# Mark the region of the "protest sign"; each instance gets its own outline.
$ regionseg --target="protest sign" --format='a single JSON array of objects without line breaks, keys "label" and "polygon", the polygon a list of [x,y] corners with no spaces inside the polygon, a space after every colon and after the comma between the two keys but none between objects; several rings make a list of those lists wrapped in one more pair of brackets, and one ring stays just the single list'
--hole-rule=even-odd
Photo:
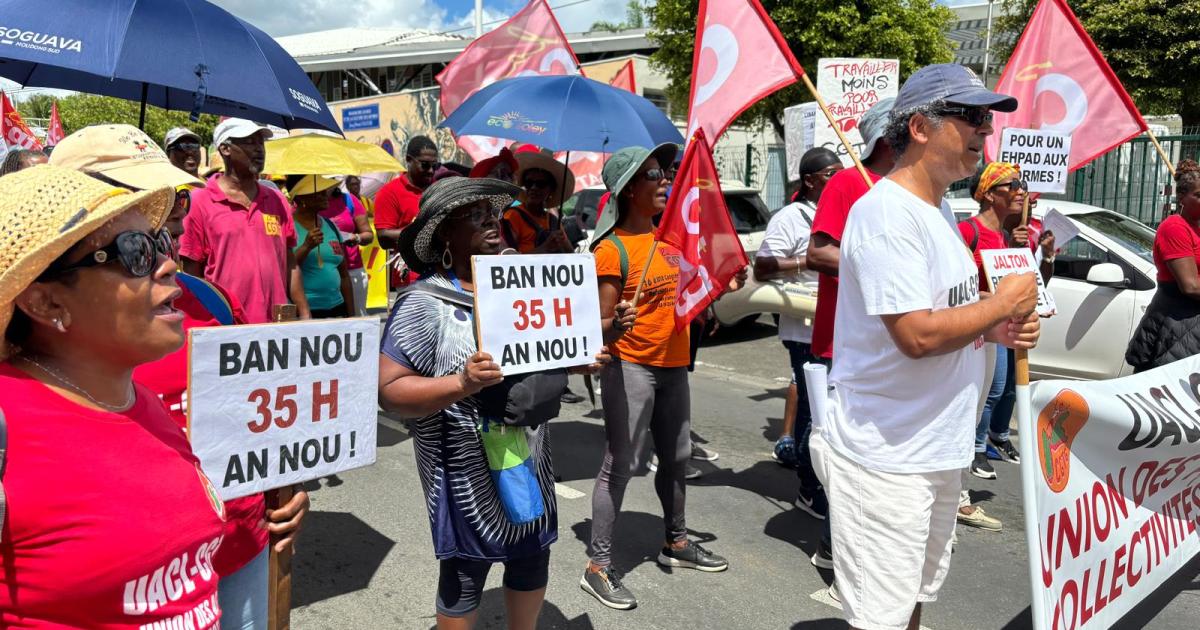
[{"label": "protest sign", "polygon": [[1193,357],[1150,371],[1119,379],[1093,382],[1041,381],[1032,385],[1032,411],[1022,419],[1021,444],[1022,474],[1030,479],[1023,494],[1025,512],[1033,518],[1027,537],[1035,615],[1033,627],[1048,630],[1110,628],[1200,551],[1200,537],[1195,535],[1200,505],[1200,357]]},{"label": "protest sign", "polygon": [[189,434],[194,451],[208,477],[214,481],[222,501],[306,481],[374,463],[376,442],[379,323],[374,317],[248,326],[225,326],[190,330],[189,368]]},{"label": "protest sign", "polygon": [[[1057,251],[1061,251],[1073,239],[1080,234],[1079,226],[1056,209],[1050,209],[1045,215],[1042,221],[1042,232],[1052,232],[1055,238],[1055,246]],[[1042,259],[1042,251],[1040,246],[1035,254],[1036,261],[1040,266]]]},{"label": "protest sign", "polygon": [[814,135],[818,109],[817,102],[809,102],[786,108],[784,112],[785,142],[785,149],[787,172],[787,181],[791,182],[799,179],[799,169],[800,161],[804,154],[814,146]]},{"label": "protest sign", "polygon": [[594,259],[590,254],[473,256],[475,286],[475,321],[480,350],[491,354],[505,375],[510,375],[590,364],[602,346],[598,292]]},{"label": "protest sign", "polygon": [[1035,264],[1033,251],[1024,248],[981,250],[980,254],[989,285],[994,293],[1002,277],[1012,274],[1034,273],[1037,280],[1038,292],[1037,313],[1042,316],[1050,316],[1056,314],[1056,307],[1051,294],[1047,289],[1042,277]]},{"label": "protest sign", "polygon": [[[899,87],[899,61],[893,59],[840,58],[826,58],[818,60],[817,87],[835,122],[853,145],[856,155],[861,155],[865,144],[858,127],[858,121],[871,106],[883,99],[897,96]],[[814,145],[826,147],[838,155],[845,166],[850,167],[853,162],[829,121],[822,118],[815,123]]]},{"label": "protest sign", "polygon": [[1071,136],[1044,130],[1008,128],[1003,131],[998,160],[1018,165],[1021,170],[1021,179],[1028,183],[1030,193],[1065,193],[1071,145]]}]

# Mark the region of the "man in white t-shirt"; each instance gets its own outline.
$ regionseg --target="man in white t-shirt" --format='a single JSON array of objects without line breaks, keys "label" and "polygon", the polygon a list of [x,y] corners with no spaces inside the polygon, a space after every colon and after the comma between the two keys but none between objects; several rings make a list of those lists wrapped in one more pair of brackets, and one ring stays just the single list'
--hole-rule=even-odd
[{"label": "man in white t-shirt", "polygon": [[1037,341],[1036,283],[1032,274],[1005,277],[992,297],[980,301],[976,268],[943,197],[950,184],[975,172],[986,137],[992,133],[991,110],[1013,112],[1017,100],[987,90],[970,69],[949,63],[924,67],[905,81],[895,102],[886,135],[898,158],[895,169],[852,207],[840,245],[840,283],[835,326],[829,416],[818,420],[810,443],[814,464],[829,496],[836,583],[849,624],[855,628],[882,630],[918,628],[922,603],[934,601],[948,571],[963,469],[972,462],[976,412],[984,375],[984,339],[1015,348],[1030,349]]}]

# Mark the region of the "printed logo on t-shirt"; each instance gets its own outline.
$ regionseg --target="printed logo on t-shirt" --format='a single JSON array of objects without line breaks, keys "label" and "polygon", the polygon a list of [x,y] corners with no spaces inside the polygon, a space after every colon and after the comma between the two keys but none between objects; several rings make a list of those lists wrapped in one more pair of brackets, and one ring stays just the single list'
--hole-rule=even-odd
[{"label": "printed logo on t-shirt", "polygon": [[226,521],[226,513],[224,503],[220,498],[214,486],[202,470],[199,464],[195,465],[196,470],[211,506],[216,514],[222,521]]},{"label": "printed logo on t-shirt", "polygon": [[336,241],[329,241],[330,248],[335,255],[344,255],[343,247],[341,242]]},{"label": "printed logo on t-shirt", "polygon": [[979,294],[978,279],[977,275],[973,275],[949,290],[948,301],[948,307],[952,308],[976,302]]},{"label": "printed logo on t-shirt", "polygon": [[[153,571],[127,581],[123,590],[123,613],[129,616],[153,615],[160,608],[179,601],[195,592],[202,585],[218,578],[211,562],[224,537],[219,536],[208,542],[201,543],[194,553],[184,551],[164,562]],[[220,608],[214,588],[213,594],[191,609],[161,622],[170,628],[206,628],[212,626],[220,616]]]},{"label": "printed logo on t-shirt", "polygon": [[279,218],[273,215],[267,214],[262,215],[266,235],[271,236],[279,236],[282,234],[280,225]]}]

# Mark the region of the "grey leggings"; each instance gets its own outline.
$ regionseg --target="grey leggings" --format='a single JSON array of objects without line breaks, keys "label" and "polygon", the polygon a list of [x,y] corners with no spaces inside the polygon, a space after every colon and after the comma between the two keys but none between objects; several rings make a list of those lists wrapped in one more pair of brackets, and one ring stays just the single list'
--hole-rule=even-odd
[{"label": "grey leggings", "polygon": [[597,567],[611,564],[613,530],[629,480],[642,464],[646,441],[650,435],[659,461],[655,481],[655,488],[662,505],[667,541],[678,542],[686,539],[685,514],[685,482],[686,464],[691,453],[690,426],[690,395],[686,367],[662,368],[624,362],[619,359],[604,367],[601,377],[606,439],[605,457],[594,487],[592,505],[591,560]]}]

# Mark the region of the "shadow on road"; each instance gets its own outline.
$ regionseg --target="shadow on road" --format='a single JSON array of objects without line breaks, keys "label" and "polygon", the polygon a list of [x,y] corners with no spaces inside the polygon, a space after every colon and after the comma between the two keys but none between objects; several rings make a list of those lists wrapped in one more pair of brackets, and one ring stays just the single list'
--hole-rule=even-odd
[{"label": "shadow on road", "polygon": [[570,421],[554,420],[549,425],[549,433],[555,473],[561,481],[571,481],[595,479],[602,463],[605,446],[604,426],[580,421]]},{"label": "shadow on road", "polygon": [[791,630],[845,630],[849,625],[843,620],[839,618],[827,618],[825,619],[801,621],[793,625]]},{"label": "shadow on road", "polygon": [[757,321],[730,327],[721,327],[713,335],[705,337],[702,342],[701,348],[719,346],[757,340],[777,335],[777,327]]},{"label": "shadow on road", "polygon": [[[479,630],[505,630],[507,627],[505,614],[504,589],[499,586],[484,592],[480,604],[477,621],[475,627]],[[548,599],[543,605],[537,624],[538,630],[592,630],[594,626],[587,612],[572,619],[568,619],[561,609]],[[429,630],[436,630],[436,624],[431,626]]]},{"label": "shadow on road", "polygon": [[381,448],[394,446],[412,438],[408,433],[396,430],[383,424],[377,424],[377,447]]},{"label": "shadow on road", "polygon": [[294,557],[293,594],[293,605],[299,607],[365,589],[395,543],[351,513],[312,511],[304,519],[304,530]]}]

